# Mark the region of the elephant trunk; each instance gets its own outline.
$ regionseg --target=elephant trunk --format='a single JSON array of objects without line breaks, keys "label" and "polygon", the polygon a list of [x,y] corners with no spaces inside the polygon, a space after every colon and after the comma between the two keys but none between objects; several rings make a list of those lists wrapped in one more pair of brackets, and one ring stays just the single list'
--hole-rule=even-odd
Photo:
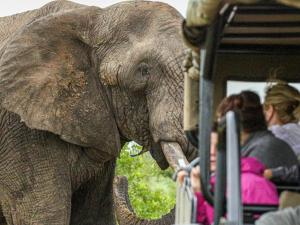
[{"label": "elephant trunk", "polygon": [[3,212],[1,208],[1,205],[0,208],[0,225],[6,225],[7,224],[5,218],[3,214]]},{"label": "elephant trunk", "polygon": [[134,211],[130,203],[129,197],[128,194],[128,182],[126,177],[122,176],[117,176],[114,180],[114,185],[113,189],[115,209],[116,209],[116,214],[119,225],[170,225],[174,224],[175,218],[175,209],[173,209],[167,214],[158,219],[150,220],[139,218],[137,216],[134,212]]}]

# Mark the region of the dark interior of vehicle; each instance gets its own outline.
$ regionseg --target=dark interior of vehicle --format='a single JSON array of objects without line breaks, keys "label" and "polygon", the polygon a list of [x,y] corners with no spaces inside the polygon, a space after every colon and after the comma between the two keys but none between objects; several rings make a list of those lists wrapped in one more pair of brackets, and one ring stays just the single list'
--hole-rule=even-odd
[{"label": "dark interior of vehicle", "polygon": [[[289,82],[300,82],[299,68],[300,54],[300,9],[294,8],[279,4],[269,3],[261,3],[263,4],[240,5],[241,4],[233,5],[227,4],[220,10],[217,18],[213,24],[207,28],[206,33],[205,47],[200,50],[201,68],[199,86],[199,121],[198,125],[199,137],[197,135],[197,130],[187,132],[192,143],[196,143],[199,149],[201,173],[201,182],[204,187],[202,191],[207,201],[212,204],[214,203],[215,211],[218,215],[214,217],[216,222],[224,215],[226,211],[224,202],[216,200],[221,195],[225,196],[225,187],[221,188],[217,190],[223,193],[212,193],[210,190],[209,181],[210,177],[209,164],[210,155],[209,148],[209,135],[215,109],[219,102],[226,94],[226,84],[228,80],[243,81],[266,81],[269,77],[271,72],[275,70],[279,71],[276,78]],[[243,205],[243,216],[244,224],[254,224],[256,215],[271,211],[278,210],[278,205]],[[285,190],[290,190],[296,192],[300,192],[300,187],[292,184],[277,184],[279,193]],[[224,179],[224,184],[226,178],[218,175],[217,179]],[[224,168],[224,165],[218,164],[216,168]]]}]

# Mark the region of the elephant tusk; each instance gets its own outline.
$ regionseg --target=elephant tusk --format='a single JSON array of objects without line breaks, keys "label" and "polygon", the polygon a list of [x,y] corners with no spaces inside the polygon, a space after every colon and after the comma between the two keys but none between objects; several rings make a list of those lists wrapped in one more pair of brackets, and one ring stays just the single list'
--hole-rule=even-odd
[{"label": "elephant tusk", "polygon": [[175,171],[182,167],[185,167],[187,164],[188,166],[188,161],[183,153],[182,149],[178,143],[174,142],[161,142],[161,144],[162,150],[169,164]]}]

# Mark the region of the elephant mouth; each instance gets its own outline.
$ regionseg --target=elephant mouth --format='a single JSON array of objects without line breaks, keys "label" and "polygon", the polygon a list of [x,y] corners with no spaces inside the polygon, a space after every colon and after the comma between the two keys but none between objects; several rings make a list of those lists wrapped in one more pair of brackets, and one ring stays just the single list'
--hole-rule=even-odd
[{"label": "elephant mouth", "polygon": [[161,169],[164,170],[171,166],[172,169],[176,171],[179,167],[185,166],[188,162],[187,158],[186,157],[183,152],[182,148],[180,144],[176,142],[164,141],[160,141],[160,142],[153,144],[150,149],[150,152],[152,156],[155,160]]}]

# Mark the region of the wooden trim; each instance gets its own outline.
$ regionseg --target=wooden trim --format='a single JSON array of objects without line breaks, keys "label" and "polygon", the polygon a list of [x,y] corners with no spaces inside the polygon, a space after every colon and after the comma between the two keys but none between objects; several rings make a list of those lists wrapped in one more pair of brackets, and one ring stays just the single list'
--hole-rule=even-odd
[{"label": "wooden trim", "polygon": [[300,27],[226,27],[224,30],[224,34],[261,34],[284,33],[288,33],[286,34],[293,33],[300,33]]},{"label": "wooden trim", "polygon": [[296,37],[280,38],[259,38],[255,37],[251,38],[249,37],[245,38],[241,38],[223,37],[221,43],[223,44],[240,45],[238,44],[249,45],[300,45],[300,37]]},{"label": "wooden trim", "polygon": [[254,14],[238,14],[234,17],[233,22],[236,23],[236,22],[240,23],[261,22],[259,23],[281,22],[279,23],[286,22],[300,22],[300,15],[298,14],[268,14],[264,15]]}]

